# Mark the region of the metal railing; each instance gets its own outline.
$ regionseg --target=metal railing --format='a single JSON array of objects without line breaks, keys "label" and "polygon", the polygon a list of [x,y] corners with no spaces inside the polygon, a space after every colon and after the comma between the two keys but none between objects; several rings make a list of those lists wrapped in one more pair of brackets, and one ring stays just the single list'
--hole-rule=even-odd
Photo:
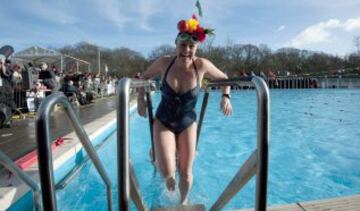
[{"label": "metal railing", "polygon": [[[145,88],[147,95],[148,99],[150,95],[149,93],[152,86],[152,81],[136,80],[132,80],[129,78],[124,78],[120,80],[117,93],[118,93],[117,126],[117,144],[118,166],[118,196],[119,210],[124,211],[128,211],[130,206],[129,199],[130,195],[138,209],[139,210],[146,210],[146,206],[141,198],[141,195],[137,185],[136,178],[134,171],[130,171],[129,156],[129,133],[128,135],[129,127],[129,98],[130,88]],[[150,111],[148,109],[149,118],[153,118],[150,115]],[[152,148],[153,146],[153,140],[152,142]],[[152,130],[151,135],[152,137]]]},{"label": "metal railing", "polygon": [[220,86],[240,85],[240,83],[253,83],[257,91],[258,103],[258,120],[257,124],[258,128],[257,144],[257,148],[241,167],[233,179],[225,189],[211,208],[210,210],[221,210],[241,189],[255,174],[257,175],[256,180],[256,195],[255,210],[259,211],[266,210],[267,200],[267,191],[268,169],[269,122],[269,90],[265,82],[262,78],[255,76],[250,77],[229,79],[225,80],[212,81],[208,83],[206,88],[202,107],[201,111],[197,137],[199,137],[207,103],[207,99],[209,95],[208,91],[209,87]]},{"label": "metal railing", "polygon": [[105,181],[107,192],[107,196],[108,210],[113,210],[113,202],[112,197],[111,182],[98,156],[78,118],[67,98],[63,93],[54,93],[47,97],[46,97],[40,105],[37,116],[36,125],[37,145],[38,149],[39,169],[43,204],[44,210],[56,211],[57,207],[55,193],[54,176],[52,158],[52,153],[50,140],[50,114],[53,110],[55,104],[60,104],[64,109],[69,118],[72,125],[79,139],[90,158],[94,164],[101,177]]},{"label": "metal railing", "polygon": [[36,211],[41,211],[42,209],[41,198],[41,194],[39,185],[28,175],[23,172],[7,155],[0,150],[0,163],[11,172],[13,173],[31,188],[33,193],[34,207]]}]

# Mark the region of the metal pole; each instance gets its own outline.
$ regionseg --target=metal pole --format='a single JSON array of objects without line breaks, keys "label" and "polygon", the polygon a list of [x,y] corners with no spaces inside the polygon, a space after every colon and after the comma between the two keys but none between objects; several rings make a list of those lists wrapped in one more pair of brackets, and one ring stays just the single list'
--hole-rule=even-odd
[{"label": "metal pole", "polygon": [[198,147],[199,139],[200,134],[203,121],[205,114],[206,109],[208,101],[209,93],[208,88],[206,88],[205,91],[202,104],[200,116],[198,125],[197,130],[197,137],[196,148]]},{"label": "metal pole", "polygon": [[117,125],[118,131],[117,136],[117,144],[118,166],[118,205],[119,203],[118,210],[121,211],[128,211],[130,208],[129,198],[130,196],[130,188],[129,181],[130,183],[129,172],[129,163],[128,142],[129,138],[128,134],[129,124],[128,126],[129,114],[129,94],[131,79],[127,78],[124,78],[120,80],[118,88],[119,97],[118,98],[118,106],[122,109],[117,109]]},{"label": "metal pole", "polygon": [[228,185],[224,190],[212,207],[211,206],[210,211],[213,211],[222,210],[227,203],[238,193],[241,189],[256,173],[256,169],[258,161],[257,160],[257,150],[254,151],[249,157],[241,167]]},{"label": "metal pole", "polygon": [[61,55],[61,59],[60,64],[61,73],[64,73],[63,68],[63,55]]},{"label": "metal pole", "polygon": [[147,103],[148,113],[150,132],[151,139],[152,155],[152,162],[155,162],[156,160],[154,148],[155,148],[154,144],[153,133],[153,112],[151,94],[149,89],[147,92],[146,90],[146,95]]},{"label": "metal pole", "polygon": [[[41,185],[42,196],[43,206],[44,210],[51,211],[56,211],[57,207],[55,194],[55,190],[53,168],[52,157],[50,140],[50,136],[49,132],[50,130],[48,122],[50,122],[50,116],[45,114],[49,114],[53,107],[46,107],[44,106],[48,100],[48,98],[44,98],[46,99],[40,105],[38,112],[38,118],[36,126],[38,153],[39,170]],[[39,118],[42,113],[44,115]]]},{"label": "metal pole", "polygon": [[141,193],[138,187],[139,187],[138,182],[135,175],[135,171],[131,162],[130,163],[129,165],[130,169],[130,193],[131,199],[132,199],[138,211],[146,211],[147,209],[143,200],[141,196]]},{"label": "metal pole", "polygon": [[257,122],[258,128],[257,146],[258,158],[257,173],[256,182],[256,197],[255,210],[259,211],[266,210],[267,202],[267,194],[268,172],[268,153],[269,131],[269,106],[270,102],[269,97],[269,91],[264,81],[257,77],[253,77],[252,81],[256,87],[258,100],[258,124]]},{"label": "metal pole", "polygon": [[[131,79],[127,78],[121,79],[117,88],[118,97],[117,106],[118,104],[117,115],[117,150],[118,160],[117,164],[118,170],[118,196],[119,210],[124,211],[128,211],[130,208],[129,197],[130,199],[130,187],[129,146],[129,133],[128,135],[129,127],[129,100],[130,88],[146,88],[150,89],[151,84],[149,81],[139,80],[132,81]],[[143,200],[138,200],[134,202],[137,203]],[[133,171],[133,179],[136,177]],[[146,207],[143,204],[142,207]]]},{"label": "metal pole", "polygon": [[16,165],[14,163],[7,155],[0,150],[0,163],[6,167],[4,168],[6,168],[13,173],[25,183],[32,189],[34,202],[35,209],[36,211],[40,211],[42,210],[41,199],[40,187],[38,185],[30,176],[26,174]]},{"label": "metal pole", "polygon": [[100,70],[101,72],[100,68],[101,70],[100,56],[100,49],[98,46],[98,74],[100,78]]}]

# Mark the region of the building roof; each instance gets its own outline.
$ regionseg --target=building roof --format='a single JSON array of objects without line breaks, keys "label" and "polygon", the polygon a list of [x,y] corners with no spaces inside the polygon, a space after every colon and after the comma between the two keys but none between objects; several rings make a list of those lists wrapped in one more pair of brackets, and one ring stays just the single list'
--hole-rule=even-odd
[{"label": "building roof", "polygon": [[31,61],[34,63],[44,62],[49,63],[55,63],[59,62],[60,63],[62,58],[69,58],[85,64],[90,65],[90,63],[86,61],[69,55],[63,54],[61,52],[37,46],[33,46],[33,47],[28,48],[14,54],[13,57],[16,60],[24,60]]},{"label": "building roof", "polygon": [[57,51],[44,48],[37,46],[33,46],[22,51],[15,53],[14,56],[16,58],[22,59],[36,61],[38,60],[45,61],[43,60],[47,61],[51,60],[52,61],[60,60],[62,55],[61,53]]}]

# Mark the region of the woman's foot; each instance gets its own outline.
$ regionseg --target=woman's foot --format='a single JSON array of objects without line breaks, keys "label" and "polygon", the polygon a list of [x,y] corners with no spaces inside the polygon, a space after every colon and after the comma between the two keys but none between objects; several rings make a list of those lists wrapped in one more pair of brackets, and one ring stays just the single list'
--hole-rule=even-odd
[{"label": "woman's foot", "polygon": [[192,179],[193,181],[192,175],[191,173],[183,174],[185,173],[180,173],[180,176],[179,189],[181,197],[180,202],[181,205],[187,205],[188,203],[188,195],[192,185]]},{"label": "woman's foot", "polygon": [[175,189],[175,185],[176,183],[175,178],[171,177],[170,177],[166,179],[166,185],[168,190],[170,191],[174,191]]},{"label": "woman's foot", "polygon": [[188,199],[186,196],[186,198],[180,201],[180,205],[188,205]]}]

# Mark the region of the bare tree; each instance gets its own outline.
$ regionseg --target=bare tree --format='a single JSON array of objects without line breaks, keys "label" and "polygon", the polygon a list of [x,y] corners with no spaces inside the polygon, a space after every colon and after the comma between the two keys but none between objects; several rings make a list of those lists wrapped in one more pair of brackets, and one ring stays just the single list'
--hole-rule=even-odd
[{"label": "bare tree", "polygon": [[[357,51],[343,58],[342,57],[334,56],[321,52],[317,52],[292,48],[282,48],[273,51],[263,43],[258,46],[250,44],[240,44],[233,41],[229,38],[224,46],[214,46],[214,37],[207,40],[198,50],[198,55],[206,58],[210,60],[219,68],[227,73],[229,77],[236,77],[245,72],[249,74],[253,70],[257,75],[261,71],[266,72],[269,70],[276,71],[277,74],[284,75],[288,72],[300,75],[304,74],[319,75],[325,74],[332,70],[347,69],[357,72],[360,66],[360,35],[354,38],[354,45]],[[124,47],[112,49],[104,49],[102,52],[102,64],[107,64],[109,68],[109,74],[119,76],[132,76],[146,69],[149,64],[159,57],[166,54],[174,55],[176,52],[174,45],[162,45],[154,49],[146,58],[140,53]],[[91,63],[91,67],[97,67],[98,57],[98,47],[86,42],[81,42],[72,46],[65,46],[59,50],[63,53],[85,60]],[[65,69],[72,69],[77,66],[73,61],[69,61],[67,65],[65,65]],[[80,73],[83,68],[86,72],[88,66],[80,67]]]},{"label": "bare tree", "polygon": [[153,61],[162,56],[167,55],[174,55],[176,52],[176,50],[174,46],[170,45],[161,45],[150,52],[148,59],[151,61]]}]

